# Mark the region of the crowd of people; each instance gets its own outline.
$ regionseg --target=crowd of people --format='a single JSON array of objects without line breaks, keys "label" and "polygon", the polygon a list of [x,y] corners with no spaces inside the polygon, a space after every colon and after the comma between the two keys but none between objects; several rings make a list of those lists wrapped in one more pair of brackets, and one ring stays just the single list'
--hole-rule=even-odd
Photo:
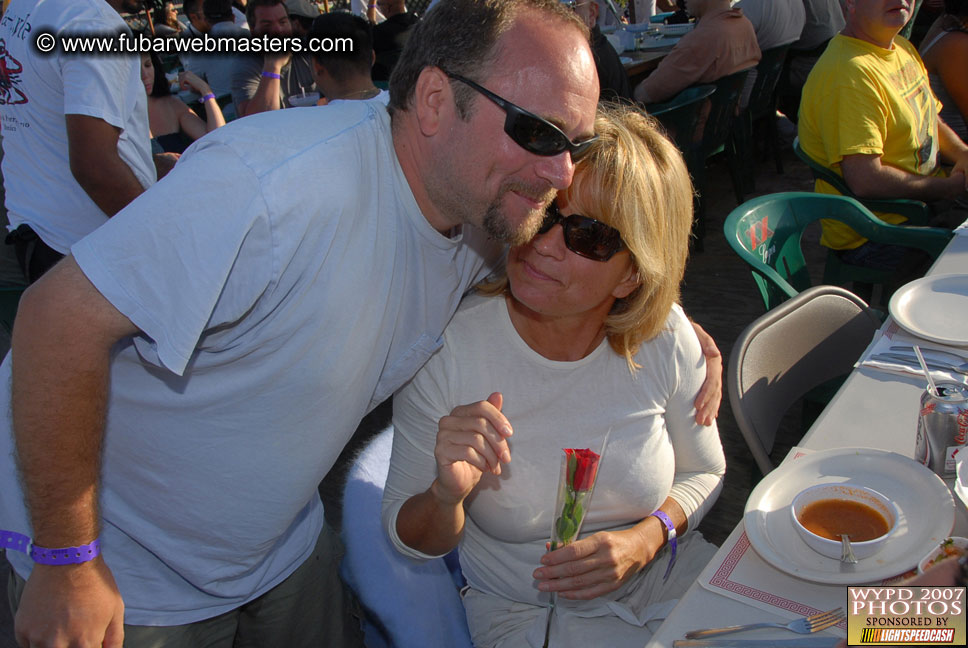
[{"label": "crowd of people", "polygon": [[[899,34],[914,12],[907,0],[689,0],[634,3],[640,15],[679,8],[698,22],[650,76],[633,88],[601,26],[609,12],[599,0],[439,0],[419,18],[400,0],[377,0],[347,12],[323,12],[310,0],[185,0],[183,29],[173,3],[158,3],[151,23],[156,38],[263,35],[353,39],[352,52],[181,56],[178,73],[160,56],[38,55],[25,23],[75,35],[130,29],[121,15],[142,12],[142,0],[10,0],[0,26],[3,64],[3,172],[11,243],[31,287],[21,301],[11,350],[0,368],[0,430],[0,530],[13,568],[8,589],[21,645],[189,646],[362,645],[359,612],[339,576],[340,540],[325,520],[317,488],[366,414],[393,396],[394,441],[383,511],[384,530],[402,556],[425,560],[459,547],[468,627],[477,646],[541,645],[551,593],[557,595],[556,645],[641,646],[716,550],[694,530],[717,498],[726,466],[715,422],[721,394],[721,358],[714,342],[678,305],[693,218],[693,188],[681,154],[641,106],[755,66],[767,49],[791,48],[778,96],[810,156],[837,171],[856,195],[926,200],[948,227],[966,220],[968,149],[964,142],[966,83],[968,6],[964,0],[948,0],[918,49]],[[546,546],[561,447],[599,447],[607,430],[610,453],[582,539],[551,552]],[[899,267],[907,250],[882,247],[826,222],[823,241],[849,263]]]}]

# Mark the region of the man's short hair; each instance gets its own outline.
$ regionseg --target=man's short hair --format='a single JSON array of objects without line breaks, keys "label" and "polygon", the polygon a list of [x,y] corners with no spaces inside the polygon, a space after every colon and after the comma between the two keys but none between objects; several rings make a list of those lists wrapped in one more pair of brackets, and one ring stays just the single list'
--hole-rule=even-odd
[{"label": "man's short hair", "polygon": [[212,24],[234,19],[232,11],[232,0],[203,0],[202,7],[203,14],[206,20]]},{"label": "man's short hair", "polygon": [[372,30],[369,23],[361,17],[345,12],[333,12],[319,15],[313,22],[307,37],[337,45],[341,43],[338,39],[350,39],[353,47],[348,51],[342,47],[338,49],[333,46],[332,51],[314,51],[312,55],[328,72],[338,82],[344,82],[361,74],[369,76],[372,64],[373,50]]},{"label": "man's short hair", "polygon": [[202,0],[184,0],[182,7],[182,10],[186,17],[192,14],[203,14],[202,6]]},{"label": "man's short hair", "polygon": [[[499,54],[495,46],[501,36],[512,27],[519,12],[523,10],[533,10],[546,14],[542,20],[555,17],[565,23],[573,25],[588,37],[588,29],[573,11],[559,0],[441,0],[416,25],[407,42],[391,75],[389,86],[390,95],[389,111],[406,110],[412,102],[417,79],[425,67],[438,67],[474,80],[481,78]],[[467,118],[474,91],[463,84],[455,84],[454,91],[458,114],[463,118]]]},{"label": "man's short hair", "polygon": [[272,7],[277,5],[281,5],[285,6],[285,0],[248,0],[246,6],[246,18],[251,30],[255,28],[255,10],[259,7]]}]

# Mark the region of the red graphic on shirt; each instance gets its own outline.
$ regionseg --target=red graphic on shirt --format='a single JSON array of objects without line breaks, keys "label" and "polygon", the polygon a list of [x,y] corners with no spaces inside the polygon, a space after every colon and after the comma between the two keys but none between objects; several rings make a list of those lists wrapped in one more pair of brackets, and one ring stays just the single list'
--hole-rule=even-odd
[{"label": "red graphic on shirt", "polygon": [[0,38],[0,105],[11,105],[28,103],[28,99],[18,87],[20,74],[23,70],[22,64],[10,55],[6,48],[5,40]]}]

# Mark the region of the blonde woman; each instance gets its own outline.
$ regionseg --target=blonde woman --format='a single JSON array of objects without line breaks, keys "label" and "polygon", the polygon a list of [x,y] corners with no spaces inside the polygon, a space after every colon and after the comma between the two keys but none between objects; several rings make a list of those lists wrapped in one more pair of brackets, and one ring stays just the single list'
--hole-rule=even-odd
[{"label": "blonde woman", "polygon": [[[459,544],[462,570],[469,586],[463,597],[471,637],[478,646],[541,646],[550,592],[559,592],[552,631],[554,646],[642,646],[677,598],[688,587],[716,549],[696,534],[689,534],[718,495],[726,465],[716,427],[698,424],[693,404],[706,372],[697,336],[677,303],[692,219],[692,188],[680,154],[647,116],[619,107],[600,114],[595,128],[600,138],[577,163],[574,182],[549,209],[540,232],[530,243],[510,249],[505,276],[464,302],[444,334],[444,346],[394,399],[394,443],[384,501],[384,525],[398,550],[417,559],[446,554]],[[609,440],[581,540],[547,553],[563,448],[600,448],[607,431]],[[675,564],[665,579],[672,556],[666,520],[675,527]]]}]

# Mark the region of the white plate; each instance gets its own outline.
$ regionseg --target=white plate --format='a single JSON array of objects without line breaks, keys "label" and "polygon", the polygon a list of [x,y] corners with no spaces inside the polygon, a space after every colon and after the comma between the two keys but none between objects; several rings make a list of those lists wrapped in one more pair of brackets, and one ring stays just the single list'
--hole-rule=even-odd
[{"label": "white plate", "polygon": [[695,27],[694,23],[684,23],[680,24],[676,24],[670,25],[666,24],[658,25],[658,28],[661,34],[668,36],[682,36],[690,31]]},{"label": "white plate", "polygon": [[641,40],[636,49],[643,50],[670,49],[681,39],[677,38],[667,38],[659,37],[655,38],[647,36]]},{"label": "white plate", "polygon": [[[927,467],[899,454],[868,448],[840,448],[816,452],[786,462],[765,477],[754,489],[747,503],[744,516],[745,531],[754,549],[767,562],[782,571],[808,581],[841,585],[871,583],[895,576],[915,567],[919,559],[950,534],[954,523],[954,501],[950,491],[943,481]],[[789,508],[793,499],[805,487],[823,483],[847,483],[873,488],[895,502],[900,512],[898,527],[878,554],[860,561],[850,571],[842,570],[839,560],[824,557],[809,548],[794,528]]]},{"label": "white plate", "polygon": [[956,346],[968,346],[968,280],[968,275],[960,274],[942,274],[929,276],[910,282],[895,292],[889,303],[889,311],[899,325],[910,333],[930,341]]}]

